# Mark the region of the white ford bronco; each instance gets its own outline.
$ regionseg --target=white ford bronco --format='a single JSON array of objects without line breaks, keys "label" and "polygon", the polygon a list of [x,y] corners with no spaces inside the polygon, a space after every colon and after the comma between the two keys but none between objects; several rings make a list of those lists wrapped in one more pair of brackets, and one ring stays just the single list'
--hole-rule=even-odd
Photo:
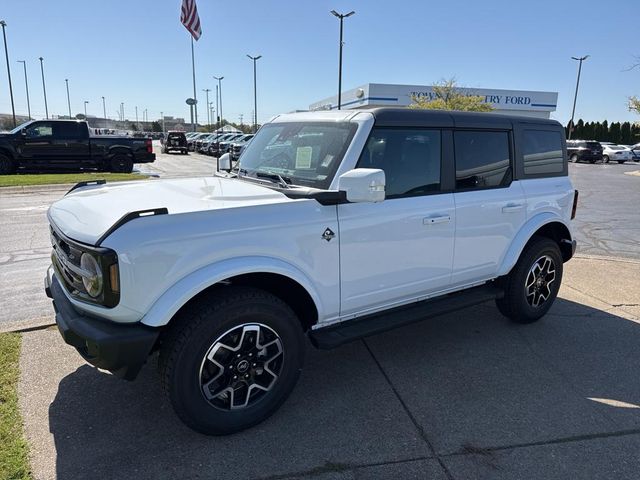
[{"label": "white ford bronco", "polygon": [[560,286],[564,264],[576,251],[570,225],[578,199],[568,177],[564,130],[557,121],[487,114],[383,108],[370,110],[297,113],[279,116],[262,126],[235,166],[211,177],[107,184],[79,184],[48,210],[53,251],[44,286],[54,303],[57,324],[65,341],[76,348],[89,363],[132,381],[149,356],[156,351],[163,386],[178,416],[191,428],[207,434],[228,434],[254,425],[272,414],[292,391],[302,368],[307,335],[316,347],[328,348],[410,322],[492,300],[506,317],[521,324],[536,321],[550,309]]}]

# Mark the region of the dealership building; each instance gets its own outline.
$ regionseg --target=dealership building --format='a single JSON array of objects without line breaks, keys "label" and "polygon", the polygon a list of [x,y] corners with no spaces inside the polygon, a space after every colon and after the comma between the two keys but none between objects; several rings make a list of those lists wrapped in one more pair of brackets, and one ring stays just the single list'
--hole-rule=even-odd
[{"label": "dealership building", "polygon": [[[380,107],[406,107],[411,104],[413,98],[425,98],[434,99],[435,95],[431,86],[417,85],[402,85],[369,83],[359,87],[342,92],[341,105],[342,109],[358,109]],[[558,93],[554,92],[528,91],[472,88],[459,88],[464,94],[482,96],[485,102],[490,104],[495,108],[495,112],[543,118],[549,118],[551,113],[556,110]],[[309,110],[326,110],[337,109],[337,95],[317,102],[310,105]]]}]

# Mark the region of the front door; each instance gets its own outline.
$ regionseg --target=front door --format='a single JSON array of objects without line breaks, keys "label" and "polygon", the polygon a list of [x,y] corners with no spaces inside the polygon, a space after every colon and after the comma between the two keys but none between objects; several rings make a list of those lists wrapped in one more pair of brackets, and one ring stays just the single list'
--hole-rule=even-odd
[{"label": "front door", "polygon": [[360,314],[426,297],[447,287],[450,281],[454,244],[455,209],[452,193],[441,193],[442,134],[438,129],[396,128],[374,128],[358,164],[359,168],[380,168],[386,172],[386,199],[380,203],[343,204],[338,206],[341,288],[341,317]]}]

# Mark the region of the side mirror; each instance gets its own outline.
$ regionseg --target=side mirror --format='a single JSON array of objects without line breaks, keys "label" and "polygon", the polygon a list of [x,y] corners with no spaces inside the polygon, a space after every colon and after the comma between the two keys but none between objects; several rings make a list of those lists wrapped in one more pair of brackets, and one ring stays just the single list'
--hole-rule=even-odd
[{"label": "side mirror", "polygon": [[224,154],[218,158],[218,171],[222,171],[223,170],[228,172],[231,171],[232,166],[231,165],[231,158],[229,153]]},{"label": "side mirror", "polygon": [[349,202],[353,203],[382,202],[385,198],[385,174],[383,170],[379,169],[358,168],[340,175],[338,182],[338,190],[345,192]]}]

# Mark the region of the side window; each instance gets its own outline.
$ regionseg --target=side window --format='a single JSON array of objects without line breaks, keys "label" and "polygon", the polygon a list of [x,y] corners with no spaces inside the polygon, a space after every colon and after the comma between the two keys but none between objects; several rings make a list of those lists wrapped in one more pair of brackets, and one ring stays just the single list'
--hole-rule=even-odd
[{"label": "side window", "polygon": [[26,132],[26,137],[30,139],[36,139],[42,137],[52,137],[52,126],[50,122],[44,122],[38,123],[27,127]]},{"label": "side window", "polygon": [[[562,149],[562,138],[560,132],[537,130],[524,130],[523,154],[524,156],[524,173],[527,175],[545,175],[557,173],[562,173],[564,170],[564,159]],[[583,144],[578,144],[577,147],[583,147]]]},{"label": "side window", "polygon": [[358,162],[358,168],[375,168],[384,170],[386,179],[386,198],[396,198],[428,194],[428,193],[440,191],[441,148],[441,132],[437,130],[377,128],[373,130]]},{"label": "side window", "polygon": [[55,138],[72,139],[80,138],[80,129],[81,125],[76,122],[61,122],[53,124],[53,133]]},{"label": "side window", "polygon": [[509,138],[508,132],[475,131],[455,131],[454,136],[456,175],[456,188],[461,190],[470,189],[478,189],[505,186],[510,182],[511,178]]}]

